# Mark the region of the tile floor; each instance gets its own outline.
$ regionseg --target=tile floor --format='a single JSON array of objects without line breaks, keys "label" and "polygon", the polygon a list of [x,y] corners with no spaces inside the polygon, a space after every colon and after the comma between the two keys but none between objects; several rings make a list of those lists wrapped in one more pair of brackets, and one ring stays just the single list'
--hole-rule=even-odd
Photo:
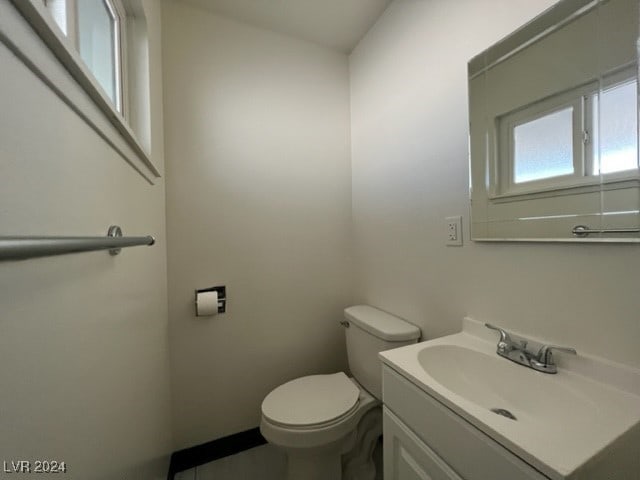
[{"label": "tile floor", "polygon": [[[286,470],[286,458],[282,452],[267,444],[208,463],[186,471],[180,472],[175,476],[175,480],[284,480]],[[382,480],[382,454],[381,443],[373,454],[377,469],[376,480]]]},{"label": "tile floor", "polygon": [[174,480],[283,480],[285,475],[286,461],[284,454],[269,444],[250,449],[237,454],[222,458],[217,460],[177,474]]}]

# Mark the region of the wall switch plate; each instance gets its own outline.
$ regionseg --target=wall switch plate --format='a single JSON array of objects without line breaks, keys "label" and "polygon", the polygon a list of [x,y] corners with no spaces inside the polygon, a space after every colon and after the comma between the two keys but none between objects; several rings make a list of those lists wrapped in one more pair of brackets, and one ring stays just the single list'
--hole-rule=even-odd
[{"label": "wall switch plate", "polygon": [[446,240],[446,245],[457,246],[462,246],[463,242],[462,231],[462,216],[453,216],[445,218]]}]

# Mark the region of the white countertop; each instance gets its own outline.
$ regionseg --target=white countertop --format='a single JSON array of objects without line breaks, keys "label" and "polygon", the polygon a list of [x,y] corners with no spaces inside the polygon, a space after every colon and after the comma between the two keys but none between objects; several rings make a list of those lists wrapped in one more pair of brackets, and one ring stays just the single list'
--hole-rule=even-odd
[{"label": "white countertop", "polygon": [[[623,445],[627,437],[640,437],[628,434],[632,429],[640,432],[640,371],[593,357],[579,355],[573,358],[558,355],[558,374],[541,373],[498,356],[495,352],[498,336],[473,319],[466,318],[461,333],[380,353],[383,362],[531,465],[554,480],[564,480],[587,468],[590,461],[614,448],[636,449],[640,459],[640,445]],[[506,408],[517,417],[516,421],[497,415],[489,410],[494,407]]]}]

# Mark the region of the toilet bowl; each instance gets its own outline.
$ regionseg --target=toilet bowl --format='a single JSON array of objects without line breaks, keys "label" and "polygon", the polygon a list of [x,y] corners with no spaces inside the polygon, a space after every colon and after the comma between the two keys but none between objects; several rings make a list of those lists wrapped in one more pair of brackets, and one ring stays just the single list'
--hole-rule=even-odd
[{"label": "toilet bowl", "polygon": [[[288,479],[320,480],[348,478],[342,475],[344,454],[351,453],[350,470],[359,471],[368,468],[360,464],[370,462],[366,455],[356,453],[362,450],[372,450],[381,432],[380,402],[354,380],[341,372],[329,375],[316,375],[299,378],[278,387],[264,399],[262,410],[261,432],[266,439],[286,452],[288,459]],[[377,417],[378,421],[361,422],[367,414]],[[370,442],[363,442],[366,437]]]},{"label": "toilet bowl", "polygon": [[345,308],[345,321],[341,322],[345,327],[349,366],[355,378],[351,378],[342,372],[325,375],[314,375],[297,378],[277,387],[266,396],[262,404],[261,432],[267,441],[285,451],[288,459],[287,480],[372,480],[376,477],[372,454],[378,439],[382,432],[381,409],[381,375],[377,352],[417,342],[420,332],[418,328],[399,318],[366,305]]}]

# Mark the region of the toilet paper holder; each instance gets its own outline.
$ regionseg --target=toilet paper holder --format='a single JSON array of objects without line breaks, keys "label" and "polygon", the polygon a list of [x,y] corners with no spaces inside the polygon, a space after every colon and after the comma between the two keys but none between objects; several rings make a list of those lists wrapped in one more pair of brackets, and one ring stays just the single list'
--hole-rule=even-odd
[{"label": "toilet paper holder", "polygon": [[196,316],[200,316],[197,313],[197,302],[199,293],[210,292],[214,291],[218,293],[218,313],[225,313],[226,309],[226,286],[216,286],[208,288],[200,289],[196,289],[195,292],[194,303],[196,310]]}]

